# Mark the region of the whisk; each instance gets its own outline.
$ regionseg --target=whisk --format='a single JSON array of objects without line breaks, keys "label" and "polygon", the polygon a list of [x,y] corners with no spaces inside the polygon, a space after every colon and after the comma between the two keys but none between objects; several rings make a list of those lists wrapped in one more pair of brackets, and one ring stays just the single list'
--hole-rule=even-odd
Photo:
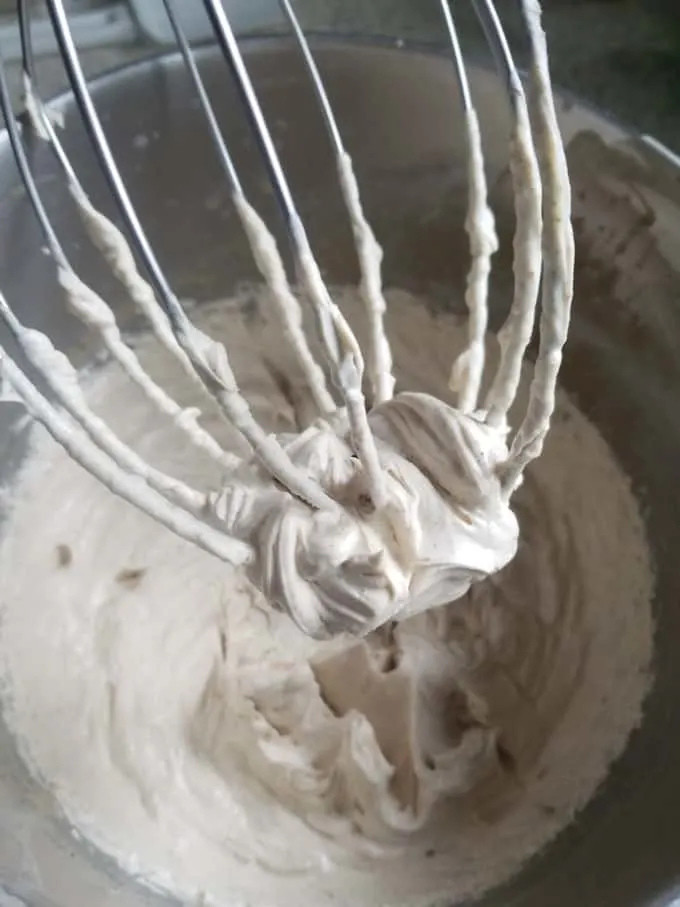
[{"label": "whisk", "polygon": [[[573,251],[567,170],[552,98],[545,40],[537,0],[519,0],[532,56],[527,97],[492,0],[472,0],[505,87],[511,108],[510,166],[515,196],[514,294],[506,322],[499,333],[500,359],[488,392],[481,400],[490,263],[498,245],[487,197],[481,135],[453,15],[446,0],[439,0],[461,98],[468,157],[468,231],[471,259],[465,298],[469,315],[468,348],[452,367],[451,385],[458,395],[456,408],[422,393],[395,392],[381,275],[381,250],[363,211],[357,178],[313,55],[289,0],[278,0],[313,87],[333,151],[361,271],[360,291],[368,318],[369,338],[366,356],[324,282],[227,14],[220,0],[204,0],[214,34],[240,94],[290,237],[301,294],[295,294],[273,236],[248,200],[171,0],[163,2],[254,258],[306,380],[318,417],[294,439],[270,435],[258,422],[232,371],[227,347],[198,330],[184,310],[152,248],[114,158],[83,73],[62,0],[45,2],[78,109],[123,221],[125,234],[93,207],[61,143],[35,82],[27,3],[19,0],[26,108],[30,127],[51,147],[88,234],[163,348],[177,361],[200,392],[213,398],[226,422],[239,431],[252,453],[242,459],[221,447],[192,410],[184,410],[143,368],[106,302],[74,272],[44,207],[23,146],[22,129],[12,114],[4,71],[0,66],[0,100],[12,149],[29,199],[42,228],[68,308],[98,336],[110,356],[163,416],[176,422],[187,442],[212,457],[224,471],[223,486],[205,493],[151,466],[90,409],[74,366],[46,335],[23,326],[4,297],[0,297],[0,318],[47,389],[46,395],[8,351],[0,346],[0,365],[5,397],[11,392],[76,461],[117,494],[174,532],[230,564],[242,566],[274,607],[285,609],[310,636],[368,632],[387,622],[457,598],[475,581],[503,567],[516,552],[518,528],[509,503],[528,463],[540,453],[549,426],[572,297]],[[518,390],[523,359],[532,334],[542,281],[540,339],[526,414],[508,444],[507,415]],[[302,304],[312,309],[326,367],[317,361],[303,329]],[[370,408],[363,388],[370,387]]]}]

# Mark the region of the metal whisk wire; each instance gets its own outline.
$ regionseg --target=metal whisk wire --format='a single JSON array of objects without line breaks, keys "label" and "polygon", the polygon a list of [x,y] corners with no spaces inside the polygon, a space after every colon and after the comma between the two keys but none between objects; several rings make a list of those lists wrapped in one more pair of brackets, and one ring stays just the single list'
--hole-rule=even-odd
[{"label": "metal whisk wire", "polygon": [[377,506],[381,506],[384,498],[384,480],[375,444],[368,424],[366,407],[362,384],[364,368],[363,354],[351,328],[330,295],[313,254],[305,229],[290,192],[281,163],[235,36],[220,0],[204,0],[206,9],[212,23],[216,39],[232,72],[271,179],[284,213],[295,253],[298,272],[306,295],[316,316],[319,330],[335,386],[342,395],[358,457],[365,471],[372,498]]},{"label": "metal whisk wire", "polygon": [[[546,355],[551,342],[564,341],[566,322],[555,314],[569,309],[574,246],[569,225],[569,199],[560,188],[567,174],[547,78],[547,56],[537,0],[519,0],[535,61],[529,75],[537,129],[532,131],[526,95],[492,0],[472,0],[509,97],[512,116],[510,165],[516,206],[515,292],[507,319],[499,334],[500,362],[484,402],[479,401],[484,363],[488,279],[497,242],[484,173],[481,133],[453,15],[447,0],[439,0],[452,55],[465,124],[469,185],[467,226],[472,261],[466,296],[469,313],[469,350],[454,366],[452,380],[462,413],[477,413],[488,425],[504,426],[519,383],[521,366],[534,326],[541,272],[536,266],[543,240],[550,258],[543,275],[543,311],[539,363],[532,387],[530,408],[513,441],[504,479],[506,494],[512,493],[527,462],[539,453],[555,400],[543,387],[556,377],[554,357]],[[115,160],[84,76],[62,0],[45,0],[74,97],[101,168],[121,214],[128,238],[92,206],[40,99],[35,81],[27,0],[18,0],[29,123],[54,152],[87,231],[163,346],[172,353],[202,392],[215,400],[224,418],[247,439],[257,463],[294,497],[314,509],[335,511],[343,506],[312,477],[294,463],[277,439],[261,429],[239,388],[225,348],[192,325],[158,261]],[[380,510],[385,500],[384,478],[363,392],[364,358],[354,333],[325,286],[234,32],[220,0],[203,0],[216,40],[235,81],[288,230],[300,286],[314,313],[334,394],[303,333],[301,308],[272,235],[249,203],[191,49],[177,19],[174,0],[163,1],[256,262],[272,296],[287,337],[298,357],[320,416],[345,422],[372,506]],[[3,372],[36,416],[77,460],[110,486],[114,477],[127,500],[139,506],[138,479],[147,490],[144,507],[165,525],[226,560],[240,563],[252,556],[249,547],[226,534],[208,512],[206,495],[154,469],[123,443],[89,410],[71,364],[42,335],[26,330],[2,298],[0,317],[86,441],[81,449],[73,443],[58,414],[5,351],[0,350]],[[32,175],[19,129],[11,110],[4,70],[0,65],[0,101],[10,141],[30,201],[43,230],[71,310],[101,337],[107,349],[157,408],[183,428],[189,440],[219,461],[227,475],[243,466],[148,376],[120,333],[109,305],[77,277],[53,228]],[[335,157],[343,197],[352,226],[362,279],[361,288],[370,327],[368,374],[375,404],[391,400],[394,388],[391,357],[384,330],[385,303],[381,275],[382,253],[365,216],[354,171],[316,62],[289,0],[278,0],[313,88]],[[548,226],[543,228],[541,182],[546,188]],[[60,385],[45,363],[53,363],[66,378]],[[141,275],[127,238],[150,278]]]},{"label": "metal whisk wire", "polygon": [[[198,376],[226,416],[245,437],[262,463],[291,493],[315,507],[332,508],[336,505],[321,488],[298,470],[275,439],[263,431],[253,416],[248,404],[240,393],[224,347],[216,344],[194,328],[173,291],[159,263],[137,214],[117,165],[90,94],[69,27],[62,0],[48,0],[47,7],[73,91],[94,149],[137,251],[149,272],[160,303],[168,319],[174,337],[191,362]],[[207,350],[219,361],[219,374],[206,358]]]}]

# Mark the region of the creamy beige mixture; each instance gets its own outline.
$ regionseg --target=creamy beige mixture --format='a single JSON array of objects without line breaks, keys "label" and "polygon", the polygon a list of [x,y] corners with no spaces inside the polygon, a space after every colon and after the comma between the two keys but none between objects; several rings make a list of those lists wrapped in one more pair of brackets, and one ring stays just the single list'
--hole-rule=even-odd
[{"label": "creamy beige mixture", "polygon": [[[129,346],[107,303],[80,280],[57,247],[52,248],[69,310],[100,337],[112,360],[86,384],[46,336],[23,327],[0,297],[0,315],[61,405],[55,409],[1,349],[1,378],[64,449],[36,430],[36,450],[14,493],[14,509],[0,552],[0,670],[5,714],[27,764],[53,794],[73,825],[145,882],[203,904],[270,906],[449,904],[501,881],[564,826],[593,792],[637,723],[649,679],[652,578],[642,524],[627,481],[594,428],[555,390],[571,307],[573,260],[568,174],[553,109],[538,3],[523,2],[535,58],[531,73],[535,147],[520,79],[513,74],[514,117],[510,161],[516,195],[515,292],[506,326],[486,349],[488,275],[497,240],[488,200],[475,110],[465,109],[470,188],[467,221],[472,261],[467,287],[468,335],[450,316],[428,314],[426,301],[381,291],[379,247],[364,217],[351,161],[341,148],[337,165],[363,275],[359,291],[328,291],[300,221],[291,218],[303,293],[315,313],[322,349],[315,349],[272,237],[237,185],[233,199],[266,287],[195,312],[194,323],[172,296],[165,318],[118,229],[94,209],[68,166],[65,173],[86,229],[154,333]],[[532,376],[516,399],[542,278],[543,296],[539,350]],[[27,103],[38,134],[58,147],[53,128],[27,84]],[[524,468],[540,454],[554,413],[557,419],[543,456],[527,476]],[[376,405],[365,406],[364,370]],[[352,333],[363,317],[365,338]]]},{"label": "creamy beige mixture", "polygon": [[[303,635],[286,615],[275,613],[241,574],[136,512],[88,475],[36,427],[36,453],[15,493],[14,511],[0,551],[0,666],[7,719],[26,761],[82,833],[151,885],[223,905],[352,905],[449,903],[501,881],[556,833],[590,797],[638,722],[649,681],[652,578],[641,519],[628,483],[597,432],[562,395],[547,446],[514,499],[521,526],[519,554],[500,575],[476,586],[460,601],[384,628],[360,642],[346,636],[320,643]],[[295,358],[283,348],[269,299],[254,289],[237,300],[192,312],[200,327],[217,336],[228,332],[234,367],[262,425],[279,433],[292,431],[309,400],[295,379]],[[184,435],[111,363],[86,386],[89,405],[152,465],[208,490],[222,473],[208,452],[187,445]],[[448,315],[432,316],[423,300],[392,292],[387,317],[398,384],[446,399],[451,356],[465,345],[465,330]],[[135,346],[143,366],[185,407],[196,403],[196,388],[157,343],[146,337]],[[202,421],[230,451],[242,451],[210,410]],[[359,298],[351,291],[333,293],[349,317],[361,321]]]}]

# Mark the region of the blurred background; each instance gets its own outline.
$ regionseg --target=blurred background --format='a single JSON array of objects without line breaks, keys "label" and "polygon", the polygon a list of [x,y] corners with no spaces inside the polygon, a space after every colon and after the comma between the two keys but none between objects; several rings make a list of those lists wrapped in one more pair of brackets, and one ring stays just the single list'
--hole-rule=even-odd
[{"label": "blurred background", "polygon": [[[680,154],[680,0],[544,0],[545,21],[549,36],[554,83],[607,112],[634,129],[652,135]],[[160,0],[67,0],[73,30],[88,73],[93,74],[153,52],[165,43],[172,43]],[[294,5],[305,27],[324,31],[382,35],[410,41],[443,41],[441,21],[435,0],[296,0]],[[53,57],[54,47],[42,0],[33,0],[35,40],[40,59],[42,86],[46,94],[57,92],[65,82],[59,61]],[[279,30],[282,26],[277,0],[224,0],[239,31]],[[6,60],[17,60],[18,38],[14,13],[15,0],[0,0],[0,47]],[[456,0],[456,16],[467,51],[478,58],[484,54],[483,44],[468,2]],[[184,25],[196,41],[209,34],[200,0],[179,0]],[[517,40],[518,59],[522,60],[517,14],[518,0],[496,0],[511,40]],[[16,90],[19,76],[14,66],[13,81]]]}]

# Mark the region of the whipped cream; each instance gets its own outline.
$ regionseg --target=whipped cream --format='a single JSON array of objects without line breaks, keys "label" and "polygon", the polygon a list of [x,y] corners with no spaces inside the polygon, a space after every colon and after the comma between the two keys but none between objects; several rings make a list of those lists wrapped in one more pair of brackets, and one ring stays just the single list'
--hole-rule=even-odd
[{"label": "whipped cream", "polygon": [[[649,678],[652,579],[641,521],[630,489],[598,434],[556,390],[570,312],[574,261],[568,177],[552,101],[538,3],[525,0],[523,8],[534,53],[531,79],[534,133],[519,76],[511,72],[514,118],[510,163],[516,192],[515,292],[496,363],[486,338],[488,275],[498,240],[487,200],[479,128],[472,104],[464,105],[470,189],[467,222],[472,261],[466,296],[469,325],[449,379],[458,399],[446,400],[455,324],[429,315],[423,303],[393,293],[387,308],[380,277],[381,251],[364,216],[350,158],[340,144],[337,165],[363,276],[359,293],[329,292],[298,216],[290,217],[303,296],[315,315],[321,343],[312,344],[273,238],[237,185],[233,199],[267,290],[255,289],[261,323],[245,329],[238,299],[198,311],[195,325],[170,293],[160,309],[122,234],[93,207],[63,155],[49,120],[27,85],[29,110],[39,135],[55,147],[88,232],[152,330],[133,350],[119,332],[109,306],[80,281],[54,240],[51,247],[68,306],[102,341],[113,361],[87,383],[42,333],[26,329],[0,300],[0,314],[59,404],[50,403],[2,350],[2,382],[62,447],[59,451],[42,434],[16,493],[16,507],[0,551],[0,665],[5,715],[26,761],[81,832],[150,885],[207,904],[302,905],[448,904],[500,882],[565,825],[594,790],[638,721]],[[513,419],[541,278],[543,293],[538,360]],[[556,405],[562,417],[543,458],[522,486],[526,466],[541,453]],[[368,334],[362,346],[350,325],[362,309]],[[366,369],[374,399],[367,408],[363,384]],[[393,355],[383,325],[386,316],[396,342]],[[393,394],[397,376],[409,390]],[[229,349],[212,338],[229,334]]]},{"label": "whipped cream", "polygon": [[[313,640],[271,604],[242,574],[169,532],[110,493],[35,427],[35,451],[18,486],[0,550],[0,682],[6,719],[28,766],[52,793],[74,827],[136,876],[186,902],[203,896],[205,904],[298,907],[450,904],[500,882],[571,820],[592,794],[640,718],[652,651],[651,599],[653,582],[641,518],[628,483],[597,431],[559,394],[556,419],[544,451],[514,498],[521,529],[518,555],[494,579],[475,584],[459,601],[391,623],[365,636]],[[280,344],[280,326],[268,293],[257,287],[240,298],[195,310],[198,327],[217,336],[228,325],[234,344],[232,364],[262,426],[284,440],[293,459],[313,456],[316,432],[333,446],[328,458],[346,468],[345,443],[317,428],[295,437],[308,390],[294,354]],[[451,355],[466,346],[466,326],[405,294],[389,292],[387,317],[398,380],[415,391],[377,410],[372,430],[402,470],[415,442],[399,412],[420,394],[446,400]],[[156,468],[209,495],[220,483],[221,467],[135,387],[113,360],[84,383],[85,398],[119,438]],[[148,335],[134,346],[142,366],[187,406],[198,402],[201,392],[174,358]],[[474,507],[470,477],[440,461],[435,435],[421,475],[466,507]],[[226,450],[241,451],[242,441],[212,406],[202,420]],[[266,574],[274,589],[285,583],[287,525],[277,535],[282,549],[267,551]],[[363,305],[355,291],[332,291],[348,318],[359,317]],[[476,442],[477,423],[462,419],[444,426]],[[318,584],[336,602],[343,578],[330,576]],[[472,523],[465,549],[490,548]],[[484,352],[492,367],[498,363],[493,339]],[[431,589],[426,575],[419,590],[425,602]],[[516,410],[522,411],[530,383],[527,379]],[[302,595],[299,622],[307,618]]]}]

